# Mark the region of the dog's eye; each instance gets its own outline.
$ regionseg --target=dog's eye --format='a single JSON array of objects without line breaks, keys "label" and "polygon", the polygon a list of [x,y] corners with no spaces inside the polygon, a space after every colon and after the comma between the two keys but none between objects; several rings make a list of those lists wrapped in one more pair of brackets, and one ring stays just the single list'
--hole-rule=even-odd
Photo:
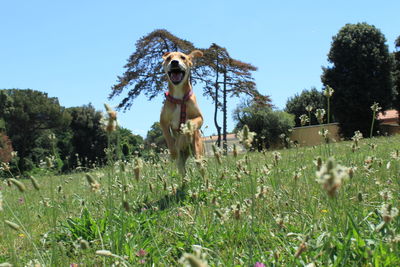
[{"label": "dog's eye", "polygon": [[167,57],[166,61],[170,61],[171,60],[171,56]]},{"label": "dog's eye", "polygon": [[186,60],[186,57],[185,56],[181,56],[182,61],[183,60]]}]

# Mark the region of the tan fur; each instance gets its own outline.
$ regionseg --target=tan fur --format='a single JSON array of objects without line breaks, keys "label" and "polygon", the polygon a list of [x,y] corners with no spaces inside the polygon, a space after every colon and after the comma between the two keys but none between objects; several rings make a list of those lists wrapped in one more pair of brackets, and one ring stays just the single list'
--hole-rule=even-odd
[{"label": "tan fur", "polygon": [[[197,159],[203,156],[203,142],[202,144],[200,129],[203,123],[203,116],[197,104],[195,93],[194,92],[186,102],[186,121],[190,121],[194,128],[193,135],[187,134],[183,134],[180,130],[180,105],[169,102],[171,101],[166,100],[163,105],[160,117],[160,124],[169,150],[171,154],[172,159],[176,159],[179,172],[183,177],[185,174],[185,163],[191,151]],[[204,54],[198,50],[194,50],[188,55],[178,52],[168,52],[163,55],[164,60],[163,65],[165,71],[168,78],[168,86],[170,95],[177,99],[182,99],[184,95],[192,89],[192,86],[189,79],[190,75],[190,69],[193,65],[193,59],[196,57],[200,57]],[[179,61],[179,66],[183,69],[185,69],[185,74],[182,80],[179,84],[174,84],[168,76],[168,72],[172,61]]]}]

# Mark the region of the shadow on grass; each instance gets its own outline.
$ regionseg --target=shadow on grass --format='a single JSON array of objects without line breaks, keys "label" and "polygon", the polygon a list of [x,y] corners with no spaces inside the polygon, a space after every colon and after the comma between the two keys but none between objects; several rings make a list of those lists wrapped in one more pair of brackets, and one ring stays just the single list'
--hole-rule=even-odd
[{"label": "shadow on grass", "polygon": [[164,210],[169,208],[177,204],[181,203],[186,199],[187,195],[187,186],[182,186],[178,188],[177,187],[176,193],[163,196],[163,197],[158,200],[154,201],[147,201],[145,202],[136,209],[136,212],[140,212],[144,210],[145,209],[149,209],[158,208],[158,210]]}]

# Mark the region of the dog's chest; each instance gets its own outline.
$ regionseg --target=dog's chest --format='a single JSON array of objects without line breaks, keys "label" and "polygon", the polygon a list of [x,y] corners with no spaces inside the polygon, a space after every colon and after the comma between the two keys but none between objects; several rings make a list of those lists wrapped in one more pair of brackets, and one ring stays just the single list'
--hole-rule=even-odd
[{"label": "dog's chest", "polygon": [[180,119],[181,105],[177,104],[174,109],[172,113],[171,120],[171,128],[174,129],[179,129],[180,127]]}]

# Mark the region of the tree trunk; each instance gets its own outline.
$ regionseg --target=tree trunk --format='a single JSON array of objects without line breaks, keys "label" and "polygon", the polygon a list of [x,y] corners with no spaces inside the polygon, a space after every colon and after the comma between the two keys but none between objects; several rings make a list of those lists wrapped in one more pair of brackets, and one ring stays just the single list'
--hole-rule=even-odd
[{"label": "tree trunk", "polygon": [[223,90],[223,150],[225,155],[227,155],[227,92],[226,88],[227,78],[226,67],[224,70]]},{"label": "tree trunk", "polygon": [[217,130],[218,139],[217,140],[217,146],[220,147],[221,145],[221,128],[218,124],[217,118],[218,106],[218,95],[219,85],[218,81],[219,67],[218,55],[217,53],[216,66],[216,73],[215,92],[215,104],[214,119],[214,123]]}]

